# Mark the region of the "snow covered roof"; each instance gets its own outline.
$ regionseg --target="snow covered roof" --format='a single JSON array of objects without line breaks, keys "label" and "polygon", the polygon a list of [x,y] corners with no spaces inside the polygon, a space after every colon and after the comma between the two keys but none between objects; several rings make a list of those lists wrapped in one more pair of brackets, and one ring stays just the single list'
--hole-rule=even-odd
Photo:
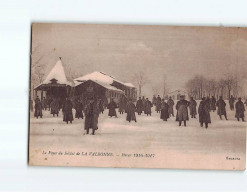
[{"label": "snow covered roof", "polygon": [[[73,80],[77,81],[76,83],[75,81],[76,85],[77,85],[81,82],[89,80],[96,81],[107,84],[109,85],[113,83],[114,79],[111,77],[101,72],[98,72],[96,71],[94,72],[81,77],[75,79]],[[78,82],[79,81],[79,83]]]},{"label": "snow covered roof", "polygon": [[64,68],[62,64],[62,61],[59,59],[48,75],[45,80],[44,80],[42,84],[48,84],[52,82],[50,81],[55,79],[58,84],[62,84],[71,85],[71,84],[67,79],[65,73]]},{"label": "snow covered roof", "polygon": [[132,83],[123,83],[127,86],[132,88],[136,88],[135,87]]},{"label": "snow covered roof", "polygon": [[103,83],[99,81],[91,80],[94,82],[98,84],[107,89],[115,91],[122,93],[125,93],[123,91],[113,86],[109,85],[105,83]]},{"label": "snow covered roof", "polygon": [[118,80],[113,77],[106,74],[107,73],[101,72],[96,71],[94,72],[81,77],[74,79],[75,85],[76,86],[82,83],[83,82],[88,81],[86,80],[98,81],[98,82],[110,85],[115,81],[122,84],[123,85],[124,85],[128,87],[136,87],[130,83],[124,83]]}]

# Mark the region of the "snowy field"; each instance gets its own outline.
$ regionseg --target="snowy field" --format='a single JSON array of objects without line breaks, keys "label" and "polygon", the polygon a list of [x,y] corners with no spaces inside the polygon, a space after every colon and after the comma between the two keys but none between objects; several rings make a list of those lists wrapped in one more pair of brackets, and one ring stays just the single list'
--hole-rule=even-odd
[{"label": "snowy field", "polygon": [[[241,169],[245,167],[246,129],[246,122],[238,122],[234,116],[235,112],[229,110],[229,105],[227,108],[228,121],[219,119],[216,112],[211,112],[211,118],[212,122],[207,129],[201,127],[197,119],[190,119],[187,123],[187,127],[182,126],[180,128],[174,117],[169,118],[167,123],[160,119],[159,114],[152,110],[152,116],[140,115],[136,114],[137,120],[137,124],[133,121],[130,123],[125,120],[126,114],[122,115],[118,114],[118,118],[112,118],[108,117],[108,109],[99,118],[99,130],[96,131],[96,135],[85,135],[84,126],[84,119],[74,119],[73,124],[67,124],[62,121],[62,116],[61,111],[59,117],[54,117],[47,111],[42,112],[44,115],[42,119],[37,119],[33,117],[33,112],[30,120],[30,164],[67,166],[65,165],[77,166],[84,165],[82,166],[127,167],[152,167],[159,168],[164,167],[168,168],[213,169]],[[89,156],[89,152],[112,152],[114,156],[109,157],[95,157]],[[52,155],[48,152],[72,152],[88,153],[84,156],[66,155]],[[227,157],[236,159],[230,160],[226,160]],[[48,154],[41,154],[44,150]]]}]

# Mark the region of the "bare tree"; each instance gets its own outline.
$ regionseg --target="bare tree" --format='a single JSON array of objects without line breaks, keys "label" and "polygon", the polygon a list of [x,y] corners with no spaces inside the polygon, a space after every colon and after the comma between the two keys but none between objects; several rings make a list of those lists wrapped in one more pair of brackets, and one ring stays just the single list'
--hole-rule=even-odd
[{"label": "bare tree", "polygon": [[143,87],[148,81],[147,75],[142,71],[139,72],[134,74],[133,77],[133,81],[137,84],[138,88],[139,96],[142,96],[142,89]]}]

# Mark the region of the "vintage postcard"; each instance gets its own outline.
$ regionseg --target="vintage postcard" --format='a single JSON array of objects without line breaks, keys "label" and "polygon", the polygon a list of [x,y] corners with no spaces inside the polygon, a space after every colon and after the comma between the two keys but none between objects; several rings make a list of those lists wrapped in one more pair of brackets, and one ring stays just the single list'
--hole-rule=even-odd
[{"label": "vintage postcard", "polygon": [[247,28],[221,27],[199,27],[148,25],[73,24],[33,23],[32,28],[30,96],[29,165],[48,166],[122,167],[131,168],[211,169],[232,170],[245,170],[246,164],[246,135],[247,77]]}]

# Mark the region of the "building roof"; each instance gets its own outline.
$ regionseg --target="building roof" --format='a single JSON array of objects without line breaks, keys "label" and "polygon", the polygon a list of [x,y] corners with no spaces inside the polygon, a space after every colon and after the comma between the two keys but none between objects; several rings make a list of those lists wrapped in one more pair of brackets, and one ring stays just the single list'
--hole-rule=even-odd
[{"label": "building roof", "polygon": [[133,88],[135,88],[135,86],[131,83],[124,83],[126,87],[127,86]]},{"label": "building roof", "polygon": [[111,76],[107,75],[106,73],[95,71],[95,72],[88,74],[78,78],[74,79],[75,85],[76,86],[88,80],[96,81],[102,83],[109,85],[113,84],[114,81],[119,83],[125,86],[133,88],[134,87],[136,87],[133,84],[129,83],[124,83]]},{"label": "building roof", "polygon": [[109,85],[105,83],[103,83],[99,81],[91,80],[87,80],[90,81],[94,82],[109,90],[111,90],[116,91],[120,93],[125,93],[123,91],[113,86]]},{"label": "building roof", "polygon": [[47,84],[51,83],[51,80],[56,79],[56,82],[59,84],[71,85],[71,84],[67,79],[64,69],[63,65],[61,60],[59,59],[55,65],[47,76],[45,80],[41,83],[43,84]]}]

